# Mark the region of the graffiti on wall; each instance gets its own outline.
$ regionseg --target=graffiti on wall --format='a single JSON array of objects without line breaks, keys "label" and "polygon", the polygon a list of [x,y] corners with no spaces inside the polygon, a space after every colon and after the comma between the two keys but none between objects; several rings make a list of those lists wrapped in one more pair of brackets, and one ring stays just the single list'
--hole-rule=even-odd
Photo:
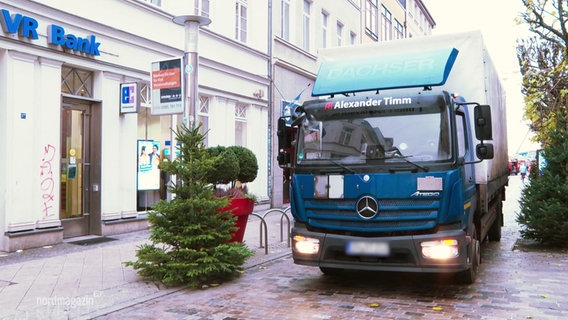
[{"label": "graffiti on wall", "polygon": [[44,146],[43,153],[43,158],[41,159],[40,172],[40,183],[42,202],[42,207],[43,219],[47,218],[56,214],[54,209],[55,199],[55,180],[53,170],[53,163],[56,153],[55,147],[50,144]]}]

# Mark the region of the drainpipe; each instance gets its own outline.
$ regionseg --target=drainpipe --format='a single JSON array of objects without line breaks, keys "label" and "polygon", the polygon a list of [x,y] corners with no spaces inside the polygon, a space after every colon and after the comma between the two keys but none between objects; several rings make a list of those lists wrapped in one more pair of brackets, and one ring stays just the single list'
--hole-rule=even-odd
[{"label": "drainpipe", "polygon": [[274,114],[273,109],[273,80],[272,78],[273,74],[272,70],[273,60],[273,27],[272,0],[268,0],[268,46],[267,50],[268,56],[267,75],[269,82],[268,90],[267,94],[268,114],[268,157],[267,161],[268,175],[267,193],[270,199],[271,208],[274,205],[273,200],[274,198],[272,193],[274,189],[273,186],[273,165],[272,167],[273,159],[273,148],[274,144],[272,139],[273,135],[273,118]]}]

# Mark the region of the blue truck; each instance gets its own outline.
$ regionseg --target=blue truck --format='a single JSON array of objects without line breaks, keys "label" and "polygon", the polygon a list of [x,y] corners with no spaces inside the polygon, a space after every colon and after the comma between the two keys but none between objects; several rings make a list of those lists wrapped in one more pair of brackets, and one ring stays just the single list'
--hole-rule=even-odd
[{"label": "blue truck", "polygon": [[283,116],[278,121],[278,163],[289,183],[290,205],[294,223],[291,231],[293,260],[297,264],[319,267],[324,274],[336,274],[348,270],[453,273],[461,283],[474,283],[481,260],[481,241],[500,241],[503,222],[502,204],[508,182],[505,94],[479,31],[399,40],[323,50],[319,53],[319,68],[312,91],[313,99],[295,108],[292,114]]}]

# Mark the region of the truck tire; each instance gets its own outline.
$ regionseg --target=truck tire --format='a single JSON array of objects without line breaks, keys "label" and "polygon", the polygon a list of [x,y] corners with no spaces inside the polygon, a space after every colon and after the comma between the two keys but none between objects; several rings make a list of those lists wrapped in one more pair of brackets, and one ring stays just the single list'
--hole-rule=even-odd
[{"label": "truck tire", "polygon": [[475,282],[477,275],[479,266],[481,262],[481,246],[478,235],[476,230],[475,225],[472,225],[471,230],[472,241],[468,248],[468,261],[470,261],[470,269],[457,273],[457,279],[459,283],[464,284],[472,284]]},{"label": "truck tire", "polygon": [[503,222],[503,209],[502,211],[503,206],[500,195],[496,200],[497,201],[496,206],[496,218],[493,224],[489,230],[487,234],[488,240],[491,241],[497,241],[497,242],[501,240],[501,234]]}]

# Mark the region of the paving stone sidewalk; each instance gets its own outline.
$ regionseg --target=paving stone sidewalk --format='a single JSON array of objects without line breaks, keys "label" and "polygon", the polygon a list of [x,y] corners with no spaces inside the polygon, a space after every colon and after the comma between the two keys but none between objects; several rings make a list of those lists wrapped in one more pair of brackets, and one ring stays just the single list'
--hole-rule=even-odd
[{"label": "paving stone sidewalk", "polygon": [[[72,240],[85,240],[86,245],[74,244],[70,242],[12,253],[0,252],[0,319],[72,319],[101,310],[112,311],[113,308],[118,308],[149,300],[183,289],[185,287],[167,288],[159,283],[143,279],[130,267],[124,266],[124,262],[134,260],[137,247],[148,241],[149,230],[140,231],[100,238],[87,237]],[[244,239],[247,246],[255,251],[255,255],[246,262],[245,269],[249,269],[290,254],[287,240],[289,212],[285,218],[279,208],[266,215],[266,211],[256,212],[250,216]]]}]

